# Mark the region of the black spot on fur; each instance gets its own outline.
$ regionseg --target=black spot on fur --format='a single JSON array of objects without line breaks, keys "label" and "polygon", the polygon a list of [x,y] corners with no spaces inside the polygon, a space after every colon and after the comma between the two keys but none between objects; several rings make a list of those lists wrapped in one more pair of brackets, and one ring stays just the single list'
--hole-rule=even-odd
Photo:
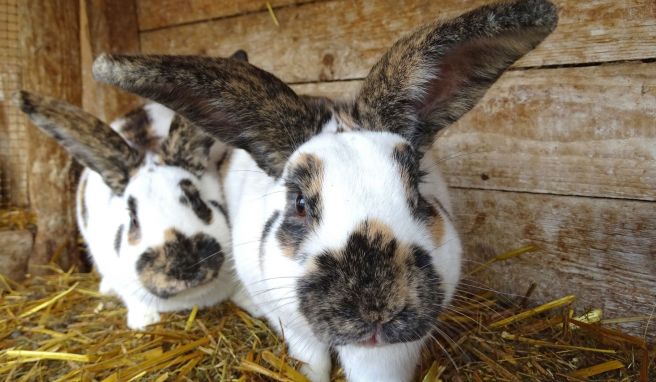
[{"label": "black spot on fur", "polygon": [[211,223],[213,217],[211,209],[207,205],[202,199],[198,190],[194,185],[190,179],[182,179],[179,184],[184,194],[184,196],[179,200],[185,205],[189,205],[200,220],[207,224]]},{"label": "black spot on fur", "polygon": [[132,196],[128,196],[128,208],[130,220],[128,232],[128,243],[132,245],[138,243],[141,238],[140,224],[137,212],[137,200]]},{"label": "black spot on fur", "polygon": [[136,268],[140,279],[145,288],[155,295],[163,298],[167,298],[188,289],[205,284],[217,276],[224,261],[225,255],[219,243],[209,235],[203,234],[198,234],[188,237],[175,230],[168,231],[171,236],[162,247],[151,248],[143,253],[136,264]]},{"label": "black spot on fur", "polygon": [[224,217],[228,226],[228,228],[231,228],[231,224],[227,209],[225,206],[214,200],[210,200],[210,204],[219,210],[220,212]]},{"label": "black spot on fur", "polygon": [[273,224],[278,218],[280,215],[280,211],[276,210],[267,220],[264,226],[262,234],[260,240],[259,256],[259,260],[260,270],[263,266],[264,250],[264,243],[270,232]]},{"label": "black spot on fur", "polygon": [[300,300],[300,309],[310,324],[315,335],[331,345],[345,345],[365,340],[376,327],[380,327],[382,340],[388,343],[406,342],[418,339],[429,333],[436,321],[443,299],[439,277],[430,265],[431,259],[428,253],[419,247],[400,245],[396,239],[383,232],[374,231],[366,223],[350,235],[344,248],[335,252],[326,252],[314,258],[316,269],[297,282],[297,289]]},{"label": "black spot on fur", "polygon": [[122,223],[118,228],[115,235],[114,242],[114,248],[118,256],[119,254],[120,256],[120,251],[122,239],[122,235],[124,227]]}]

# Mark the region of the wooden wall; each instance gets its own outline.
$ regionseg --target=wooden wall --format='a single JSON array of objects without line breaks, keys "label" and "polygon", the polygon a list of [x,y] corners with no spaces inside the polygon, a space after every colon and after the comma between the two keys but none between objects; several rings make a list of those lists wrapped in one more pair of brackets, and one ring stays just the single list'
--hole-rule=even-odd
[{"label": "wooden wall", "polygon": [[[560,25],[541,46],[517,63],[489,92],[474,110],[445,132],[436,142],[434,152],[441,162],[452,190],[457,219],[466,244],[468,265],[530,242],[542,250],[494,267],[485,275],[497,288],[522,293],[534,281],[537,285],[534,297],[548,299],[574,292],[586,305],[603,307],[609,315],[650,314],[656,302],[656,3],[650,0],[555,0],[560,8]],[[302,93],[349,97],[377,59],[399,36],[437,17],[449,17],[489,1],[485,0],[449,0],[271,1],[279,26],[275,25],[262,1],[185,0],[137,0],[140,45],[142,53],[199,54],[226,56],[239,48],[247,50],[252,63],[276,74]]]}]

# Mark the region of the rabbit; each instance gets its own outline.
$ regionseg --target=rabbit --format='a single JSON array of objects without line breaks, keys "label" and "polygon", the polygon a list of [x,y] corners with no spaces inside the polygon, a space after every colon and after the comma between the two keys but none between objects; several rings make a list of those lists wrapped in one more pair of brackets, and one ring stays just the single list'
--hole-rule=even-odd
[{"label": "rabbit", "polygon": [[[108,126],[82,110],[62,101],[25,92],[20,92],[20,107],[42,131],[55,139],[86,167],[80,178],[76,197],[78,226],[101,278],[100,293],[116,293],[127,307],[127,325],[133,329],[141,329],[160,320],[159,313],[213,305],[239,293],[239,284],[235,276],[231,255],[230,221],[227,213],[217,165],[228,153],[226,146],[195,128],[184,118],[164,106],[154,103],[137,108]],[[239,51],[231,58],[246,60],[245,52]]]},{"label": "rabbit", "polygon": [[189,56],[145,56],[103,55],[94,62],[94,78],[164,104],[189,119],[196,126],[232,147],[223,185],[232,227],[233,254],[237,272],[255,305],[286,340],[291,356],[303,362],[301,370],[311,381],[329,381],[331,368],[331,351],[335,351],[349,381],[407,381],[413,378],[422,347],[436,326],[438,314],[448,306],[460,277],[462,246],[454,221],[446,184],[429,152],[437,133],[469,111],[506,69],[550,34],[557,24],[557,10],[548,0],[520,0],[484,6],[447,21],[435,21],[398,40],[371,69],[354,99],[349,101],[300,96],[273,75],[244,62]]}]

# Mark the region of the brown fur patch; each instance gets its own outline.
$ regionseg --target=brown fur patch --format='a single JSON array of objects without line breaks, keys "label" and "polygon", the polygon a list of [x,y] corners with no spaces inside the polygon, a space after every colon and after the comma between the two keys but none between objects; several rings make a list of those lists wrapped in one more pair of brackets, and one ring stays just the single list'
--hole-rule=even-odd
[{"label": "brown fur patch", "polygon": [[[219,180],[222,191],[224,191],[224,186],[227,175],[229,171],[232,159],[233,153],[233,149],[228,147],[227,147],[224,152],[221,158],[217,163],[217,167],[219,174]],[[224,196],[226,192],[222,192]]]},{"label": "brown fur patch", "polygon": [[154,132],[152,126],[152,122],[148,113],[145,108],[142,106],[131,111],[124,116],[123,117],[123,123],[120,128],[120,133],[127,141],[131,143],[140,150],[149,150],[151,151],[157,148],[160,139]]},{"label": "brown fur patch", "polygon": [[424,335],[431,329],[439,311],[442,298],[439,288],[439,277],[432,267],[429,253],[418,247],[401,242],[394,236],[392,228],[380,221],[372,219],[363,222],[351,232],[343,248],[331,251],[327,250],[312,258],[313,264],[299,282],[298,292],[301,310],[316,334],[324,341],[336,345],[354,343],[368,338],[374,329],[380,330],[383,340],[390,343],[405,342]]},{"label": "brown fur patch", "polygon": [[188,237],[172,228],[165,232],[166,241],[163,246],[148,249],[142,254],[137,263],[137,270],[141,283],[152,293],[162,298],[167,298],[188,289],[208,283],[217,276],[224,260],[224,254],[219,243],[213,238],[205,234],[198,234]]},{"label": "brown fur patch", "polygon": [[183,117],[176,114],[172,120],[168,135],[161,146],[162,154],[164,161],[167,165],[181,167],[189,171],[198,176],[202,176],[208,165],[208,160],[210,148],[214,142],[213,138],[206,134]]}]

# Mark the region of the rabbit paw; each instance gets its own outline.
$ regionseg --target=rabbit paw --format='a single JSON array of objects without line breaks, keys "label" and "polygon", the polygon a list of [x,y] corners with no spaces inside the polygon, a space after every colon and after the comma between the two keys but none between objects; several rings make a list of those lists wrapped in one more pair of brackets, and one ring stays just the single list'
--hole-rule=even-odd
[{"label": "rabbit paw", "polygon": [[99,292],[104,295],[114,295],[116,294],[113,288],[109,282],[108,283],[107,279],[103,278],[100,283],[99,288]]},{"label": "rabbit paw", "polygon": [[160,321],[160,316],[158,312],[154,309],[132,308],[128,308],[127,324],[130,329],[137,330],[142,330],[147,326],[156,323]]}]

